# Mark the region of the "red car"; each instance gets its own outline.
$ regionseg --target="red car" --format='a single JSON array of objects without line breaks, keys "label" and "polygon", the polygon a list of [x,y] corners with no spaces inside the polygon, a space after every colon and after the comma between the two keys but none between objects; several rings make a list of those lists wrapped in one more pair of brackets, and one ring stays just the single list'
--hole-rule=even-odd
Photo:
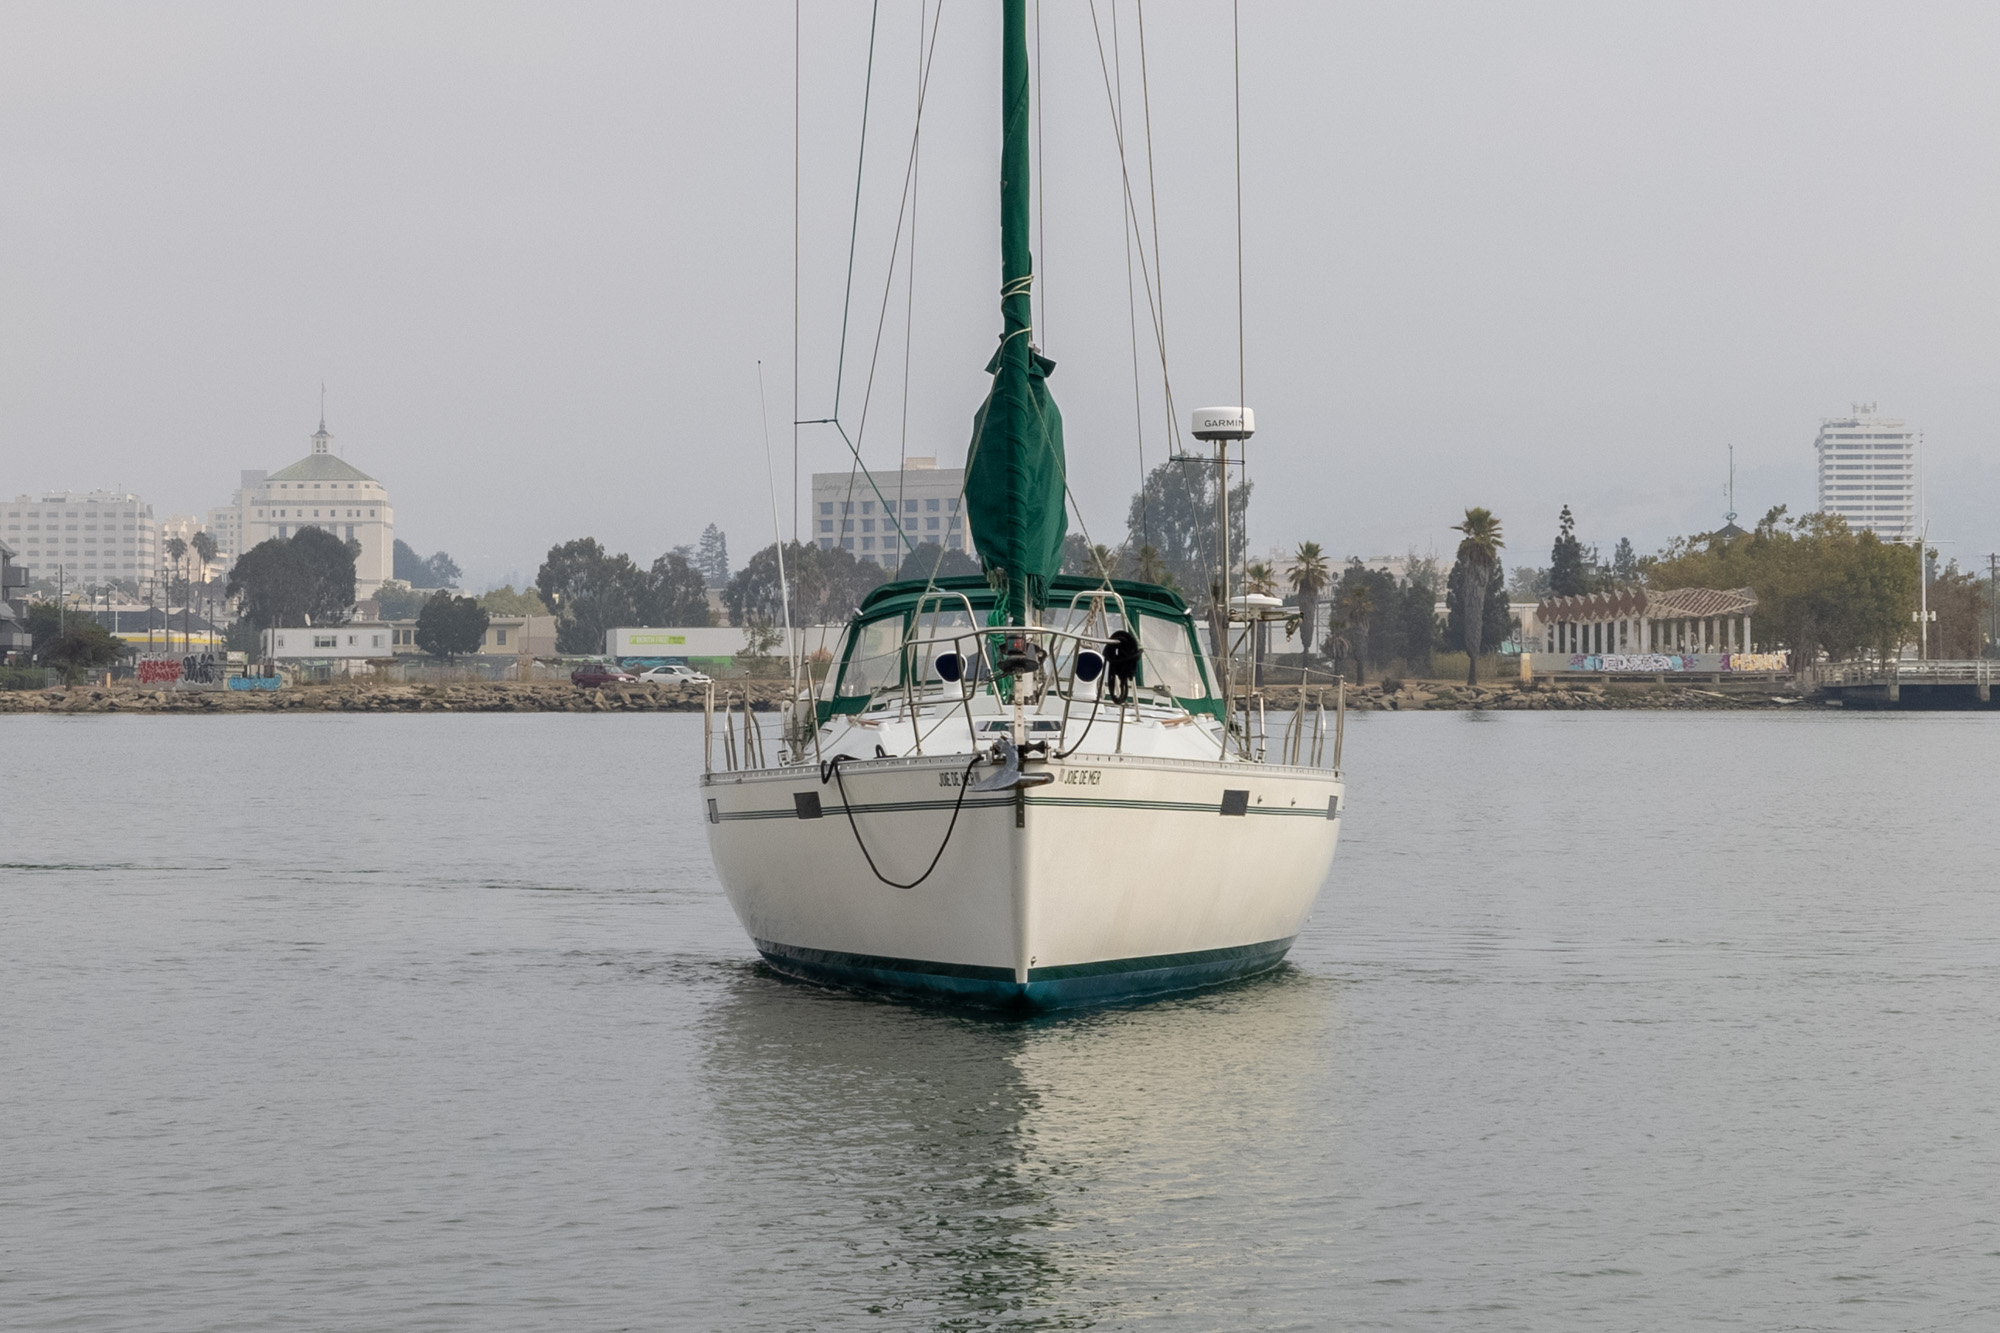
[{"label": "red car", "polygon": [[636,683],[638,677],[613,665],[592,663],[578,668],[570,674],[573,685],[586,688],[594,688],[617,683]]}]

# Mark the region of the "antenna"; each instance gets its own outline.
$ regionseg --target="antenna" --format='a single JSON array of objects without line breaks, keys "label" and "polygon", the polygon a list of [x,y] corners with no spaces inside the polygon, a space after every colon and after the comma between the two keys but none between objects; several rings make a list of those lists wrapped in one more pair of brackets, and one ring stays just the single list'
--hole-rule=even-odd
[{"label": "antenna", "polygon": [[1737,517],[1734,502],[1734,453],[1732,444],[1727,445],[1729,459],[1728,500],[1728,507],[1725,517],[1725,522],[1733,525]]},{"label": "antenna", "polygon": [[323,380],[320,387],[321,391],[320,416],[320,430],[325,431],[325,408],[326,386]]}]

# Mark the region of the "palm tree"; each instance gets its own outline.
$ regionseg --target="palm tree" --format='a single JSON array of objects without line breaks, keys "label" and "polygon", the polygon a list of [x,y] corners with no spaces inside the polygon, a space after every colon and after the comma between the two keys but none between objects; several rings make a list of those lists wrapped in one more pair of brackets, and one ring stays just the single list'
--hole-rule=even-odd
[{"label": "palm tree", "polygon": [[[181,595],[185,605],[188,596],[185,558],[189,550],[188,543],[181,537],[177,535],[168,540],[164,545],[164,550],[170,561],[172,567],[180,570],[181,586]],[[172,599],[172,581],[169,580],[169,607]],[[183,637],[186,637],[186,618],[184,609]]]},{"label": "palm tree", "polygon": [[1329,583],[1328,563],[1318,543],[1307,541],[1300,544],[1295,553],[1293,566],[1288,575],[1288,582],[1298,601],[1302,628],[1302,682],[1304,666],[1309,665],[1319,596]]},{"label": "palm tree", "polygon": [[1137,581],[1172,587],[1171,575],[1160,552],[1149,543],[1141,546],[1137,556],[1136,569]]},{"label": "palm tree", "polygon": [[1370,593],[1364,584],[1354,582],[1341,597],[1340,608],[1344,624],[1355,630],[1353,647],[1356,663],[1356,684],[1365,684],[1365,659],[1368,625],[1375,610]]},{"label": "palm tree", "polygon": [[[1248,564],[1245,569],[1245,590],[1247,594],[1274,595],[1277,587],[1276,571],[1269,565],[1259,560]],[[1255,625],[1252,673],[1253,684],[1261,683],[1261,663],[1268,655],[1268,622],[1259,618]]]},{"label": "palm tree", "polygon": [[199,562],[203,581],[207,583],[209,567],[215,562],[219,548],[212,534],[204,529],[195,532],[189,542],[190,547]]},{"label": "palm tree", "polygon": [[1460,592],[1463,612],[1464,639],[1468,660],[1467,685],[1476,685],[1477,662],[1482,643],[1486,593],[1503,544],[1500,519],[1484,507],[1471,507],[1465,511],[1463,523],[1451,527],[1463,535],[1457,550],[1457,560],[1461,566]]}]

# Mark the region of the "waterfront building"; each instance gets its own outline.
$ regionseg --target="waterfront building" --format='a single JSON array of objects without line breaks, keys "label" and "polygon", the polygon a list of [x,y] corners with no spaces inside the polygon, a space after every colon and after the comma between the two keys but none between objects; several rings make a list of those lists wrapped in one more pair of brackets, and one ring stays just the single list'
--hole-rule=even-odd
[{"label": "waterfront building", "polygon": [[393,576],[393,511],[382,483],[332,453],[332,438],[323,421],[312,438],[311,452],[304,458],[263,478],[260,484],[242,490],[241,549],[246,550],[269,538],[289,538],[306,527],[319,527],[361,546],[356,561],[356,599],[366,599]]},{"label": "waterfront building", "polygon": [[[554,615],[492,615],[477,655],[491,657],[552,657],[558,654],[556,643],[557,621]],[[387,621],[391,631],[391,649],[396,656],[420,655],[424,652],[416,643],[417,620],[413,618]]]},{"label": "waterfront building", "polygon": [[263,631],[261,638],[262,656],[267,660],[283,662],[314,661],[352,663],[391,656],[390,626],[379,622],[356,622],[343,625],[275,628]]},{"label": "waterfront building", "polygon": [[1758,599],[1750,588],[1728,590],[1685,588],[1657,591],[1634,585],[1606,592],[1545,598],[1536,609],[1536,619],[1545,652],[1589,657],[1616,656],[1747,654],[1754,651],[1752,616]]},{"label": "waterfront building", "polygon": [[1842,516],[1854,530],[1870,530],[1885,541],[1910,543],[1919,540],[1918,447],[1921,438],[1901,420],[1877,415],[1875,403],[1855,404],[1849,416],[1824,419],[1815,443],[1818,460],[1818,507],[1821,512]]},{"label": "waterfront building", "polygon": [[964,469],[938,469],[935,457],[909,457],[901,471],[873,473],[873,483],[860,471],[813,474],[809,533],[802,539],[814,541],[821,549],[844,549],[858,560],[894,571],[908,554],[910,544],[929,542],[969,554],[976,554],[969,541],[963,506]]},{"label": "waterfront building", "polygon": [[70,585],[88,587],[122,580],[137,586],[156,573],[159,542],[152,506],[134,493],[97,490],[88,492],[55,491],[19,495],[0,511],[0,537],[15,549],[17,561],[31,579],[63,580]]},{"label": "waterfront building", "polygon": [[15,551],[4,540],[0,540],[0,663],[5,663],[13,653],[25,653],[33,645],[26,625],[25,570],[14,563]]}]

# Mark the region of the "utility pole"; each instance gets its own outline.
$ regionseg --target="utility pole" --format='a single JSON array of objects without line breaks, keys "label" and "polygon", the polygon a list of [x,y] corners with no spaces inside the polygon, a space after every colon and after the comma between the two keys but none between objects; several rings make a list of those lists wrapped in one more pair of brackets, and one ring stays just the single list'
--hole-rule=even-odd
[{"label": "utility pole", "polygon": [[1989,554],[1989,601],[1990,611],[1989,652],[1994,644],[2000,644],[2000,554]]}]

